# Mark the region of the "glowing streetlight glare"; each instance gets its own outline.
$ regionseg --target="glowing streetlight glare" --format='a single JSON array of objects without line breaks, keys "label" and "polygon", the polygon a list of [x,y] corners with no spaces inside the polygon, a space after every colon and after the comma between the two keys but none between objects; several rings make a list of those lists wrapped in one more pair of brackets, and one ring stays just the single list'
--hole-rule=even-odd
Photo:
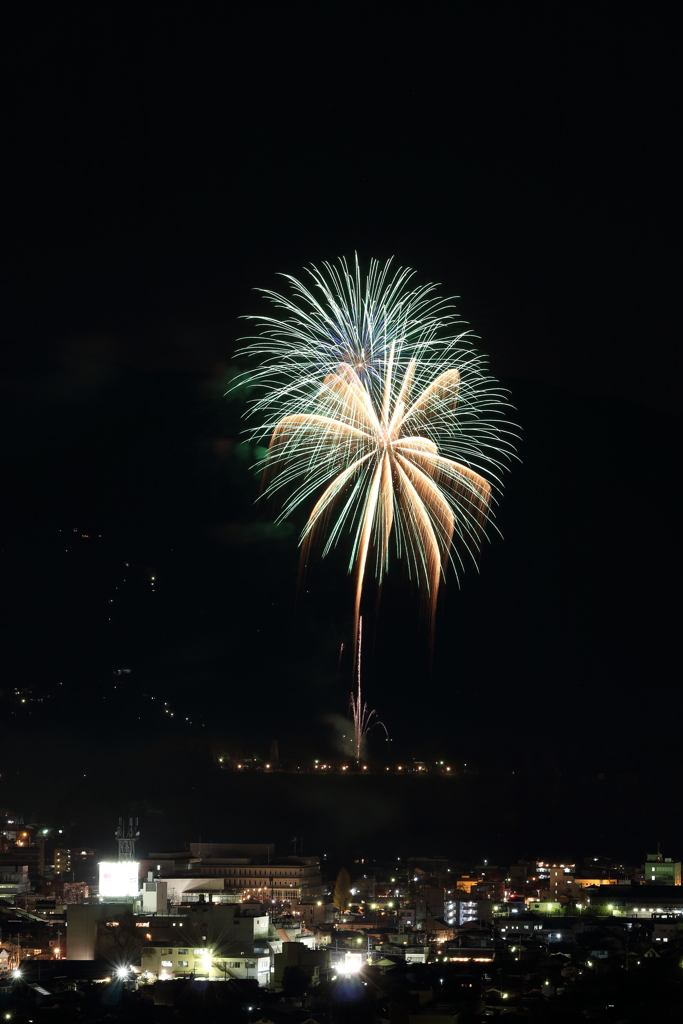
[{"label": "glowing streetlight glare", "polygon": [[[356,973],[362,969],[362,953],[347,952],[344,960],[337,967],[338,973],[346,975]],[[358,940],[362,942],[362,939]]]}]

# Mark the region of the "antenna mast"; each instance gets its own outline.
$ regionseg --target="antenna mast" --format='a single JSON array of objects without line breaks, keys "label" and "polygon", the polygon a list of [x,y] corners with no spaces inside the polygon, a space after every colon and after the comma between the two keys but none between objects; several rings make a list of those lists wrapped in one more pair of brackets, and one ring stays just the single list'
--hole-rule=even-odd
[{"label": "antenna mast", "polygon": [[119,817],[119,824],[115,834],[119,847],[119,863],[128,862],[133,862],[135,859],[135,843],[140,834],[138,827],[138,818],[129,817],[126,825],[123,818]]}]

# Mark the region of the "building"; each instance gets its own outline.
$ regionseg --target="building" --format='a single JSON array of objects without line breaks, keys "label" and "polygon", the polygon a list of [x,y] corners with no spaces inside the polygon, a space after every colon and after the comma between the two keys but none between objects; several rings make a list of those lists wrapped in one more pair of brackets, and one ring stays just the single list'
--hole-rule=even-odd
[{"label": "building", "polygon": [[632,916],[645,919],[665,915],[672,915],[680,920],[683,918],[683,887],[671,885],[618,885],[583,891],[587,896],[587,901],[593,913],[617,916]]},{"label": "building", "polygon": [[446,923],[453,927],[462,927],[480,920],[492,920],[492,912],[493,908],[491,900],[481,900],[462,898],[455,899],[447,897],[444,903],[444,912],[443,917]]},{"label": "building", "polygon": [[142,883],[142,910],[143,914],[153,914],[164,913],[168,907],[168,884],[164,881],[154,881],[151,877]]},{"label": "building", "polygon": [[654,944],[661,943],[665,944],[668,943],[675,944],[677,936],[677,928],[675,919],[670,918],[663,920],[655,920],[653,927],[652,940]]},{"label": "building", "polygon": [[226,941],[206,947],[189,946],[185,940],[179,938],[157,946],[152,945],[143,947],[141,960],[143,973],[150,979],[167,979],[189,977],[213,980],[254,979],[262,987],[269,985],[271,977],[271,959],[270,950],[258,952],[244,942]]},{"label": "building", "polygon": [[150,853],[149,859],[141,864],[144,875],[151,870],[155,877],[167,880],[169,900],[173,903],[179,903],[186,888],[196,889],[199,884],[210,879],[215,882],[215,888],[242,890],[247,898],[307,901],[323,895],[323,889],[319,858],[296,856],[275,859],[274,844],[246,844],[191,843],[187,851]]},{"label": "building", "polygon": [[14,897],[27,891],[29,887],[28,865],[20,864],[0,863],[0,897]]},{"label": "building", "polygon": [[415,898],[415,908],[416,922],[418,925],[428,917],[443,918],[445,910],[444,889],[434,886],[424,885],[420,887],[419,894]]},{"label": "building", "polygon": [[305,978],[312,988],[318,985],[329,975],[330,961],[330,950],[313,950],[298,941],[283,942],[281,952],[274,954],[271,986],[277,990],[281,990],[287,983],[289,974],[293,973]]},{"label": "building", "polygon": [[644,869],[644,884],[649,885],[681,885],[681,862],[675,862],[670,858],[664,858],[659,852],[655,854],[647,854]]},{"label": "building", "polygon": [[120,902],[113,904],[102,903],[72,904],[67,907],[66,924],[66,956],[68,960],[96,960],[98,928],[101,922],[107,922],[115,926],[122,916],[132,914],[134,905],[131,900],[128,904]]},{"label": "building", "polygon": [[[178,970],[190,973],[197,971],[196,959],[215,959],[217,963],[201,969],[204,977],[218,978],[226,976],[224,959],[235,959],[236,951],[244,958],[243,973],[229,976],[252,977],[247,972],[246,960],[266,956],[281,949],[282,939],[259,904],[216,904],[206,901],[154,912],[154,906],[163,906],[163,883],[155,883],[160,889],[148,894],[153,910],[137,914],[135,901],[101,902],[69,905],[66,909],[67,937],[66,955],[69,960],[109,959],[113,953],[134,963],[142,953],[149,961],[142,969],[158,976],[163,973],[173,978]],[[176,953],[172,950],[200,949],[201,953]],[[162,955],[164,960],[172,959],[171,964],[161,962]],[[157,958],[155,952],[145,953],[148,948],[159,953]],[[160,953],[169,948],[171,953]]]},{"label": "building", "polygon": [[581,877],[574,879],[574,884],[578,890],[573,895],[580,897],[579,889],[622,884],[624,884],[625,880],[616,878],[595,878]]},{"label": "building", "polygon": [[457,888],[467,893],[471,893],[472,889],[484,882],[483,876],[474,876],[464,875],[457,879],[455,883]]},{"label": "building", "polygon": [[65,874],[71,871],[71,852],[67,848],[59,847],[54,848],[54,873],[56,877]]},{"label": "building", "polygon": [[539,914],[530,912],[520,912],[513,917],[507,918],[505,922],[499,921],[499,925],[501,937],[507,940],[513,938],[517,941],[524,940],[538,941],[543,929],[544,920]]},{"label": "building", "polygon": [[273,954],[281,951],[284,939],[258,904],[218,904],[210,902],[188,904],[180,909],[170,908],[167,913],[145,916],[138,915],[135,926],[141,929],[141,962],[143,972],[150,978],[168,979],[190,975],[212,980],[237,978],[257,980],[262,987],[270,984]]},{"label": "building", "polygon": [[536,861],[535,878],[539,883],[542,888],[546,888],[550,880],[552,869],[561,869],[562,873],[568,875],[575,875],[576,865],[568,863],[554,864],[542,861]]}]

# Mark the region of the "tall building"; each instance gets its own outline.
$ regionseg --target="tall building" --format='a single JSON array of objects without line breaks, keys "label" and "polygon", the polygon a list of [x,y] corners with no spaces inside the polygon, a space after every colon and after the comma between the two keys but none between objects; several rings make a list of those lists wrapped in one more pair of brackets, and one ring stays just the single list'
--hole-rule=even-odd
[{"label": "tall building", "polygon": [[483,901],[463,899],[455,899],[447,898],[444,903],[444,911],[443,918],[448,925],[455,927],[461,927],[476,922],[479,918],[479,905]]}]

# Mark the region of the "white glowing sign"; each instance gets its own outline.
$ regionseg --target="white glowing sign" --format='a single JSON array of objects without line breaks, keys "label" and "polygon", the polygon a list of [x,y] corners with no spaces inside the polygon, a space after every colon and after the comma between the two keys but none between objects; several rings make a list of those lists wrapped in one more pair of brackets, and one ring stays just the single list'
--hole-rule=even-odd
[{"label": "white glowing sign", "polygon": [[99,862],[99,895],[104,898],[114,898],[137,897],[139,890],[139,862]]}]

